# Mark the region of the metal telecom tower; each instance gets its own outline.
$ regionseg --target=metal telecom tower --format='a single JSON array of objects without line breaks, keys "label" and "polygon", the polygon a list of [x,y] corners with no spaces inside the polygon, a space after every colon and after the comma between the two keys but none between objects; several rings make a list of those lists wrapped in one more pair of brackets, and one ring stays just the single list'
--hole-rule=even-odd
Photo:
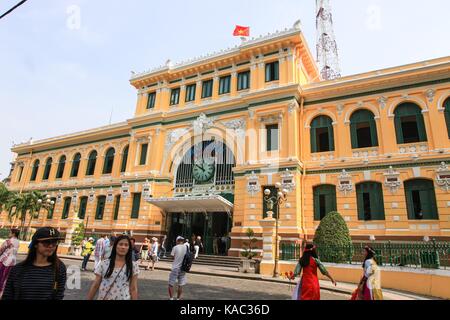
[{"label": "metal telecom tower", "polygon": [[317,62],[322,80],[332,80],[341,77],[340,70],[338,52],[336,41],[333,28],[333,22],[330,3],[329,0],[316,0],[316,10],[317,46]]}]

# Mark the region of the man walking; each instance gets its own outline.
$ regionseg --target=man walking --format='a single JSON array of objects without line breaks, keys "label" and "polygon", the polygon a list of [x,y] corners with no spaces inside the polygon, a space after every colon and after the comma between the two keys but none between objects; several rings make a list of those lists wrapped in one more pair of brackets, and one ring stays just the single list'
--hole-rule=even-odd
[{"label": "man walking", "polygon": [[106,236],[105,235],[101,235],[103,236],[97,240],[95,247],[95,251],[94,255],[95,259],[95,263],[94,270],[96,269],[99,264],[100,264],[104,257],[105,249],[105,240]]},{"label": "man walking", "polygon": [[170,300],[174,300],[173,295],[173,288],[178,281],[178,289],[177,300],[181,299],[183,288],[186,284],[186,273],[181,270],[184,258],[188,250],[188,248],[185,243],[185,239],[179,235],[176,240],[176,246],[172,250],[171,254],[174,258],[172,266],[172,270],[169,277],[169,285],[168,289]]}]

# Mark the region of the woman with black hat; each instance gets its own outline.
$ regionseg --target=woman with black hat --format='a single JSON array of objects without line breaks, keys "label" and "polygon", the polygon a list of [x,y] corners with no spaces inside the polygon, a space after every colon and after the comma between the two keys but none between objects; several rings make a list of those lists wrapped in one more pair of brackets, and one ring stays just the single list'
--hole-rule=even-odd
[{"label": "woman with black hat", "polygon": [[7,281],[2,300],[62,300],[64,297],[64,293],[66,281],[66,267],[62,261],[57,257],[57,250],[59,241],[64,240],[56,229],[47,227],[38,230],[33,236],[28,255],[24,261],[18,264],[11,270],[10,275]]}]

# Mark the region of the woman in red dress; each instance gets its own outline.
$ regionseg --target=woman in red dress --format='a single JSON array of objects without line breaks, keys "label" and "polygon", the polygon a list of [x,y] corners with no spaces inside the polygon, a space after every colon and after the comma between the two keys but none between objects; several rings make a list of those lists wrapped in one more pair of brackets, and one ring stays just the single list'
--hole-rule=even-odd
[{"label": "woman in red dress", "polygon": [[297,300],[320,300],[320,289],[319,280],[317,274],[318,268],[322,274],[330,279],[332,283],[336,286],[336,283],[332,276],[329,274],[325,267],[318,258],[316,247],[310,243],[306,247],[302,256],[300,259],[295,271],[295,275],[303,274],[294,294],[294,298]]}]

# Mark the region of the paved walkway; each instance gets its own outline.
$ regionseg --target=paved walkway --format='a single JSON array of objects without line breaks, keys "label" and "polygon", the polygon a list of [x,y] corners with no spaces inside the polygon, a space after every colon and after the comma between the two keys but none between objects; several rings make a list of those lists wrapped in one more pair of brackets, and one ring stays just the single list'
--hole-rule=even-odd
[{"label": "paved walkway", "polygon": [[[281,278],[274,278],[257,274],[246,274],[237,272],[235,268],[199,265],[195,265],[194,263],[189,274],[198,275],[213,276],[217,277],[238,279],[268,282],[268,283],[289,284],[289,280]],[[347,296],[349,299],[351,294],[356,287],[355,284],[338,282],[336,287],[329,281],[320,280],[321,289],[323,290]],[[384,289],[383,293],[385,300],[431,300],[436,298],[420,296],[414,294]],[[166,271],[171,271],[171,263],[160,261],[155,265],[155,270]],[[79,260],[81,265],[82,257],[76,256],[60,255],[59,258],[74,260]],[[93,261],[92,256],[90,261]],[[142,269],[144,267],[141,263]]]}]

